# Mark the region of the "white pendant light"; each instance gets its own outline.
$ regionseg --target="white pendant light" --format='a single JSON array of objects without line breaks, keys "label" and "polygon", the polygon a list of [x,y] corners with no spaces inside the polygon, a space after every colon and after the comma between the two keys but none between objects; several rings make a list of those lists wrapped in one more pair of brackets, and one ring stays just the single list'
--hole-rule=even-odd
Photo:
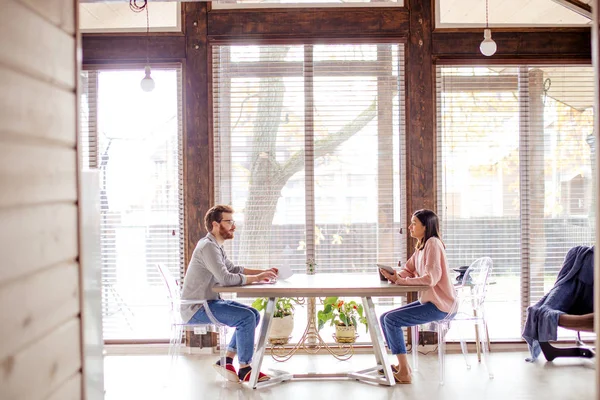
[{"label": "white pendant light", "polygon": [[484,39],[481,43],[480,46],[480,50],[483,55],[487,56],[491,56],[495,53],[497,49],[497,45],[493,39],[491,37],[491,29],[486,28],[485,30],[484,28]]},{"label": "white pendant light", "polygon": [[141,80],[140,85],[143,91],[147,92],[151,92],[155,87],[155,83],[151,76],[151,69],[149,65],[145,65],[145,77]]},{"label": "white pendant light", "polygon": [[130,0],[130,9],[135,12],[141,12],[145,10],[146,14],[146,24],[147,28],[146,35],[146,58],[145,75],[140,84],[141,89],[146,92],[151,92],[155,87],[155,83],[151,76],[151,68],[149,64],[149,20],[148,1],[144,0],[142,5],[138,6],[137,0]]},{"label": "white pendant light", "polygon": [[491,35],[491,29],[489,29],[488,16],[488,0],[486,0],[486,27],[484,30],[484,39],[480,45],[480,50],[483,55],[488,56],[492,56],[497,51],[497,46]]}]

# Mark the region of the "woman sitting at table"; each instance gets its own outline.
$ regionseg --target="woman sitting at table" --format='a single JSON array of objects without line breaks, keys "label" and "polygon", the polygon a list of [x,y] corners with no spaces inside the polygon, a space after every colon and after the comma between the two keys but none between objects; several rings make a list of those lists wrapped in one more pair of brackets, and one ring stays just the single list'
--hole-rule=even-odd
[{"label": "woman sitting at table", "polygon": [[[379,270],[391,283],[402,285],[424,285],[429,287],[426,291],[419,292],[419,300],[383,314],[380,318],[382,329],[389,348],[398,360],[398,366],[391,365],[397,383],[412,383],[411,369],[407,359],[405,342],[402,328],[440,320],[446,317],[452,308],[456,297],[455,291],[447,271],[447,263],[444,245],[440,238],[438,217],[432,210],[423,209],[415,212],[412,216],[409,230],[412,237],[417,239],[416,250],[400,271],[391,274],[383,269]],[[413,344],[413,352],[417,349]]]}]

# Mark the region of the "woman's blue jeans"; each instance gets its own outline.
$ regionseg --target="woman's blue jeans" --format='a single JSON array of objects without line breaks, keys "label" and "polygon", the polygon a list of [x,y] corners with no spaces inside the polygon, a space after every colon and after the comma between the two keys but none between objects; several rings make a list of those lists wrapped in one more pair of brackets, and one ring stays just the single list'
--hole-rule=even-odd
[{"label": "woman's blue jeans", "polygon": [[384,336],[389,348],[394,355],[399,354],[406,354],[407,352],[402,328],[440,320],[444,319],[449,314],[439,310],[433,303],[429,302],[422,304],[417,301],[387,312],[381,315],[380,320],[381,325]]},{"label": "woman's blue jeans", "polygon": [[[231,300],[221,300],[209,300],[208,303],[210,310],[218,322],[230,327],[234,327],[235,331],[227,350],[238,354],[238,360],[240,364],[251,364],[254,351],[255,330],[259,323],[260,319],[260,315],[258,311],[253,308]],[[213,322],[209,320],[203,306],[194,315],[188,323],[201,324],[209,324]]]}]

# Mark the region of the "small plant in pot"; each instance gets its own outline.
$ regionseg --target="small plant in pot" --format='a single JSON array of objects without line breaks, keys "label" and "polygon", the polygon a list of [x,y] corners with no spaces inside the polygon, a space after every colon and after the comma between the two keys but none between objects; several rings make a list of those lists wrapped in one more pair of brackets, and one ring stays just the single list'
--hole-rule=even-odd
[{"label": "small plant in pot", "polygon": [[[288,344],[294,325],[294,304],[298,304],[297,300],[293,298],[282,297],[277,299],[275,303],[275,309],[268,340],[272,344]],[[252,303],[252,307],[259,311],[265,310],[268,302],[268,298],[258,298]]]},{"label": "small plant in pot", "polygon": [[365,325],[366,332],[368,332],[368,323],[363,311],[363,306],[358,304],[354,301],[345,301],[336,297],[327,297],[324,301],[324,309],[317,312],[318,322],[318,329],[321,330],[326,323],[330,321],[330,326],[336,326],[335,340],[340,343],[354,343],[357,335],[356,332],[358,324],[361,323]]}]

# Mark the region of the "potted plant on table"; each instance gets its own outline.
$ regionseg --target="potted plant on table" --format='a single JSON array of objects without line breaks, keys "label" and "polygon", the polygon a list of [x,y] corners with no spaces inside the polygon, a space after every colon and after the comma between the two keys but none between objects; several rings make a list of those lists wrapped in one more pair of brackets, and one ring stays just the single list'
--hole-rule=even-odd
[{"label": "potted plant on table", "polygon": [[[298,304],[298,301],[293,298],[283,297],[277,299],[275,303],[275,309],[268,340],[272,344],[288,344],[294,325],[294,304]],[[258,298],[252,303],[252,307],[259,311],[265,310],[268,302],[268,298]]]},{"label": "potted plant on table", "polygon": [[326,322],[330,321],[330,327],[335,325],[336,329],[335,338],[337,342],[344,343],[354,343],[357,335],[356,331],[359,322],[365,325],[366,332],[368,332],[368,325],[366,317],[363,312],[363,306],[358,304],[354,301],[345,301],[336,297],[326,297],[324,301],[324,309],[317,312],[318,322],[318,329],[321,330]]}]

